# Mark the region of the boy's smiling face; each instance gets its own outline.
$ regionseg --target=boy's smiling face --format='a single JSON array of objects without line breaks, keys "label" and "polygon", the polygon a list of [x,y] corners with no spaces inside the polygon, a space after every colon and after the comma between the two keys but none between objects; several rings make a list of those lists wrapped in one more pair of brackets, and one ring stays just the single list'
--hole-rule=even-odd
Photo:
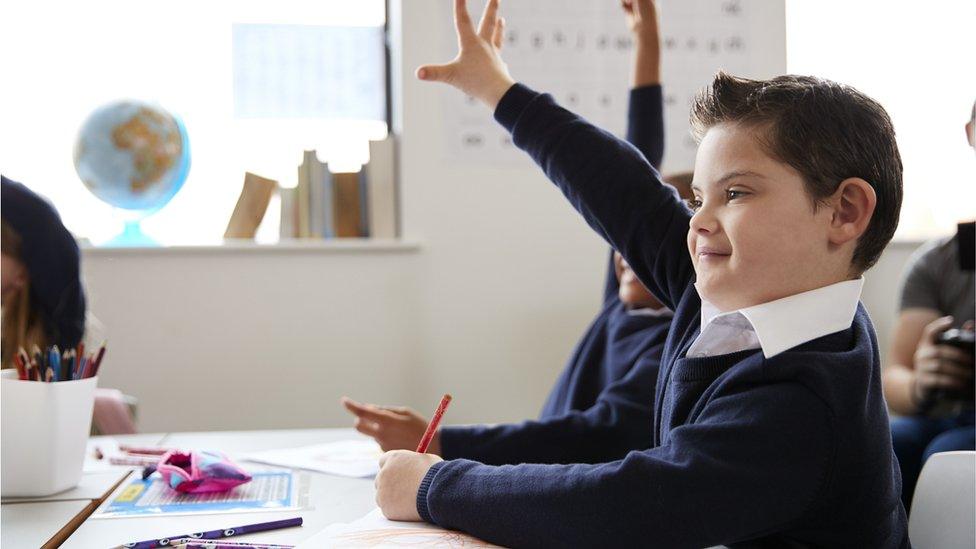
[{"label": "boy's smiling face", "polygon": [[790,166],[769,156],[756,140],[756,130],[746,126],[724,123],[710,128],[702,140],[697,154],[693,187],[693,207],[696,211],[690,223],[688,245],[697,276],[697,287],[702,297],[723,310],[733,310],[767,302],[848,279],[854,243],[840,246],[830,243],[830,231],[836,210],[827,206],[815,208],[805,188],[802,176]]}]

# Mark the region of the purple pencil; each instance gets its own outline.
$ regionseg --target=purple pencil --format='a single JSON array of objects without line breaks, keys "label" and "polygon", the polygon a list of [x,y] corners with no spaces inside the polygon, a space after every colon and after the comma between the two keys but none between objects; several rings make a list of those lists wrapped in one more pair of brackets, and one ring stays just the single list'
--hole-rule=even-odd
[{"label": "purple pencil", "polygon": [[116,549],[154,549],[162,547],[172,547],[175,542],[187,543],[191,540],[203,540],[218,539],[247,534],[297,526],[301,526],[303,522],[301,516],[288,519],[240,526],[196,533],[179,535],[144,541],[128,543],[117,547]]},{"label": "purple pencil", "polygon": [[290,545],[270,544],[238,542],[216,541],[195,541],[183,542],[186,540],[181,540],[173,546],[176,549],[292,549],[296,546]]},{"label": "purple pencil", "polygon": [[174,549],[293,549],[295,545],[268,544],[257,542],[234,542],[222,540],[174,540]]}]

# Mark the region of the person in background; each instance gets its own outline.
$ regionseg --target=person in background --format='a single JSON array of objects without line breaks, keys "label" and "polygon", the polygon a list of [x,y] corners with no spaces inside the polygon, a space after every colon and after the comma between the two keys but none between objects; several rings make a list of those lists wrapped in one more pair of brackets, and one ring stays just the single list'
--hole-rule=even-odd
[{"label": "person in background", "polygon": [[[909,509],[918,476],[926,460],[936,452],[976,449],[976,421],[973,398],[974,368],[973,347],[957,340],[972,332],[976,308],[974,268],[974,222],[959,223],[956,236],[929,241],[910,257],[901,285],[899,315],[889,352],[889,362],[883,376],[885,396],[891,410],[901,416],[891,420],[892,440],[903,478],[903,504]],[[965,130],[970,144],[976,149],[973,133],[976,122],[976,102]],[[948,337],[957,341],[944,341]]]},{"label": "person in background", "polygon": [[[493,464],[536,462],[600,462],[624,455],[628,450],[649,447],[653,392],[661,351],[670,324],[671,312],[642,285],[618,252],[612,252],[604,291],[603,308],[579,343],[549,396],[537,421],[508,425],[490,426],[444,427],[435,434],[430,451],[446,457],[463,457]],[[659,170],[664,150],[664,128],[658,23],[653,3],[648,13],[637,12],[630,1],[621,2],[635,45],[627,131],[628,140]],[[344,398],[343,405],[356,416],[356,429],[375,438],[383,450],[414,449],[425,430],[428,420],[409,408],[363,404]],[[674,181],[682,197],[690,197],[690,174],[675,174]]]},{"label": "person in background", "polygon": [[85,335],[86,300],[80,277],[80,253],[74,238],[65,227],[53,206],[21,183],[0,176],[2,191],[0,198],[0,237],[2,292],[2,368],[12,367],[12,357],[21,346],[28,350],[35,345],[43,349],[55,344],[62,349],[75,348]]}]

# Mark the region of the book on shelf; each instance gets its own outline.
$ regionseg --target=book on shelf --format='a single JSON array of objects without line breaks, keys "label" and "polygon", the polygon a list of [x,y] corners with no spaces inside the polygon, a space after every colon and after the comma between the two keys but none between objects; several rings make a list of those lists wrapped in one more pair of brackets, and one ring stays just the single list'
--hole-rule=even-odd
[{"label": "book on shelf", "polygon": [[278,185],[276,181],[248,172],[246,172],[241,192],[224,234],[224,238],[254,238],[267,210],[271,197]]},{"label": "book on shelf", "polygon": [[395,136],[391,133],[386,139],[378,141],[369,141],[369,161],[363,168],[366,173],[368,233],[372,238],[392,239],[397,237],[399,233],[397,223],[397,152]]},{"label": "book on shelf", "polygon": [[334,203],[335,237],[369,237],[366,207],[366,192],[365,169],[358,172],[336,173],[332,174],[334,193]]},{"label": "book on shelf", "polygon": [[320,162],[315,150],[304,151],[302,164],[298,168],[298,184],[295,189],[281,189],[281,238],[302,238],[367,237],[393,239],[399,236],[398,222],[397,145],[395,137],[391,135],[385,140],[369,142],[370,161],[357,172],[332,173],[327,163]]},{"label": "book on shelf", "polygon": [[286,188],[282,186],[279,190],[280,202],[280,224],[279,235],[280,239],[293,239],[298,237],[297,219],[298,215],[297,192],[297,187]]}]

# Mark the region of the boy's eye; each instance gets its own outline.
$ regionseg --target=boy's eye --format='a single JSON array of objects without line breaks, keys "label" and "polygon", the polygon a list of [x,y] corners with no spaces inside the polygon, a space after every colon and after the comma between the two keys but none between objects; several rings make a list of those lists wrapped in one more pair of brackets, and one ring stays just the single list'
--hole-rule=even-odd
[{"label": "boy's eye", "polygon": [[740,198],[748,194],[748,193],[742,191],[730,189],[726,191],[726,195],[728,200],[733,200],[737,198]]},{"label": "boy's eye", "polygon": [[702,206],[702,201],[697,198],[693,198],[685,200],[686,204],[691,211],[698,211]]}]

